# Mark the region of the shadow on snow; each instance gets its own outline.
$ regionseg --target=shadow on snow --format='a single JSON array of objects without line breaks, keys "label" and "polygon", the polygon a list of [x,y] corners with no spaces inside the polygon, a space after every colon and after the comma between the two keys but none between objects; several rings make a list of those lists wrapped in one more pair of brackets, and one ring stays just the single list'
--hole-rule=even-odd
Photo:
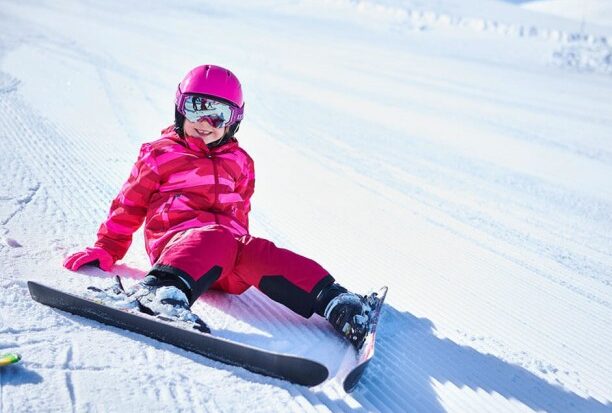
[{"label": "shadow on snow", "polygon": [[474,390],[480,389],[489,393],[497,393],[507,399],[514,399],[534,410],[554,411],[559,413],[594,412],[612,412],[612,406],[590,398],[584,398],[548,382],[519,366],[511,364],[494,356],[481,353],[470,347],[457,344],[451,340],[435,337],[433,323],[426,318],[418,318],[408,313],[402,313],[387,305],[384,310],[377,339],[376,355],[353,395],[357,400],[364,399],[382,410],[442,412],[446,412],[431,384],[432,378],[443,384],[449,382],[460,388],[466,386]]}]

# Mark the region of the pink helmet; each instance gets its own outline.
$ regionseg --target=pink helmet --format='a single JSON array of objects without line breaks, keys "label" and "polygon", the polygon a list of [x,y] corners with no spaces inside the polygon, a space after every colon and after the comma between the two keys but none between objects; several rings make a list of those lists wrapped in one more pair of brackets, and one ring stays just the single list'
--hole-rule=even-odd
[{"label": "pink helmet", "polygon": [[230,70],[214,65],[202,65],[191,70],[178,85],[176,93],[175,106],[175,122],[174,129],[180,137],[184,137],[184,132],[183,128],[185,120],[185,115],[183,105],[188,96],[193,94],[206,96],[227,102],[231,106],[235,106],[235,109],[231,109],[231,125],[222,139],[214,144],[209,144],[209,146],[222,145],[238,131],[243,115],[244,107],[244,103],[241,85],[239,80]]},{"label": "pink helmet", "polygon": [[191,70],[183,79],[178,86],[176,94],[176,102],[177,106],[184,94],[200,94],[221,99],[233,104],[239,108],[242,108],[244,104],[241,85],[238,79],[230,70],[214,65],[202,65]]}]

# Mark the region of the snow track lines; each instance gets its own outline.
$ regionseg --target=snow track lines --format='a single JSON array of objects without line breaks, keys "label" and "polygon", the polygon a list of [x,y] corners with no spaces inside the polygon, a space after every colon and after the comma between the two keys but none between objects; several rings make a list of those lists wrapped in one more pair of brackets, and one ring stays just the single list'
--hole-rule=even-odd
[{"label": "snow track lines", "polygon": [[[509,3],[441,0],[422,9],[399,0],[266,2],[214,2],[186,0],[179,6],[155,0],[145,9],[132,0],[78,3],[0,1],[0,350],[22,352],[23,362],[0,372],[0,411],[153,411],[432,412],[612,412],[612,235],[612,127],[609,66],[605,59],[611,34],[609,27],[586,24],[585,33],[575,33],[581,23],[529,12]],[[90,267],[77,274],[64,271],[59,264],[66,254],[91,243],[143,142],[157,138],[159,130],[171,123],[173,94],[180,76],[191,67],[207,62],[228,65],[241,77],[248,105],[238,138],[256,163],[257,180],[250,225],[253,233],[318,261],[347,288],[363,294],[378,285],[389,285],[391,292],[381,321],[375,357],[355,391],[347,396],[334,379],[317,388],[309,389],[266,378],[115,330],[105,331],[27,300],[25,278],[79,292],[89,284],[101,285],[107,275]],[[233,298],[213,293],[196,304],[194,309],[222,336],[285,352],[296,352],[327,364],[333,377],[346,348],[323,319],[304,320],[254,290]],[[138,232],[126,258],[115,269],[133,283],[148,267]],[[203,33],[223,33],[223,41],[202,41]]]}]

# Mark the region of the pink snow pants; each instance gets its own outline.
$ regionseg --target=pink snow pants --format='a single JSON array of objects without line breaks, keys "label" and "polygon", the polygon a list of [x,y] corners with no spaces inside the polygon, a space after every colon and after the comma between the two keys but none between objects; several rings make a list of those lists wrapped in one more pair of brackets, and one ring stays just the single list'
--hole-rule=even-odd
[{"label": "pink snow pants", "polygon": [[316,297],[321,290],[334,282],[334,278],[316,262],[286,249],[278,248],[272,241],[247,235],[236,238],[227,228],[215,225],[190,229],[176,235],[164,248],[152,269],[177,276],[189,285],[192,295],[190,302],[194,302],[200,295],[210,288],[224,291],[233,294],[240,294],[253,285],[269,297],[307,318],[313,315]]}]

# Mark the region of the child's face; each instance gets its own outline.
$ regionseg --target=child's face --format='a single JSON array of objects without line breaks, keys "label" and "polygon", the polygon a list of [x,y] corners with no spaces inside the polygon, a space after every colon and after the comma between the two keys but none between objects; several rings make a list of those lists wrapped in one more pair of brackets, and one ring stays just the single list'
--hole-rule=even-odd
[{"label": "child's face", "polygon": [[225,128],[216,128],[211,125],[205,120],[195,123],[185,119],[184,125],[183,129],[185,134],[189,136],[201,139],[207,144],[214,142],[220,139],[225,133]]}]

